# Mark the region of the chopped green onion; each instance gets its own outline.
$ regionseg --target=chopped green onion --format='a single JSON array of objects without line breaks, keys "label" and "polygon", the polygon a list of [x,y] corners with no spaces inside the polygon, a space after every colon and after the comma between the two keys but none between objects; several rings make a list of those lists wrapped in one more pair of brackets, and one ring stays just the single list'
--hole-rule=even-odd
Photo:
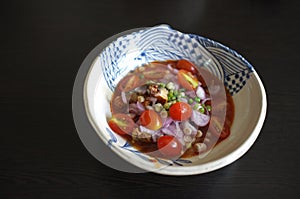
[{"label": "chopped green onion", "polygon": [[206,107],[208,111],[211,111],[211,107],[212,106],[208,105]]},{"label": "chopped green onion", "polygon": [[174,92],[175,97],[176,96],[178,95],[178,91],[176,89]]},{"label": "chopped green onion", "polygon": [[176,100],[176,96],[174,96],[170,99],[175,100]]},{"label": "chopped green onion", "polygon": [[179,91],[180,92],[184,92],[186,90],[184,88],[180,88]]},{"label": "chopped green onion", "polygon": [[202,105],[199,109],[200,112],[203,113],[205,112],[205,109]]},{"label": "chopped green onion", "polygon": [[137,98],[140,103],[144,102],[145,100],[146,99],[142,96],[138,96]]},{"label": "chopped green onion", "polygon": [[169,109],[172,104],[170,103],[172,102],[168,102],[164,104],[164,108],[167,109]]},{"label": "chopped green onion", "polygon": [[158,104],[152,105],[154,106],[154,110],[157,112],[160,112],[163,108],[162,104],[160,103],[156,103]]},{"label": "chopped green onion", "polygon": [[200,103],[200,98],[199,97],[195,97],[194,100],[199,103]]},{"label": "chopped green onion", "polygon": [[163,118],[167,118],[168,116],[168,112],[164,109],[160,112],[160,116]]},{"label": "chopped green onion", "polygon": [[188,142],[190,143],[185,143],[185,145],[186,149],[187,149],[191,148],[192,144],[192,142]]},{"label": "chopped green onion", "polygon": [[196,136],[197,137],[202,137],[203,134],[201,130],[198,130]]},{"label": "chopped green onion", "polygon": [[195,101],[191,98],[189,98],[188,101],[189,104],[191,104]]},{"label": "chopped green onion", "polygon": [[175,88],[175,86],[173,82],[169,82],[166,86],[169,90],[174,90]]},{"label": "chopped green onion", "polygon": [[165,88],[163,87],[167,86],[163,83],[159,83],[159,87],[161,88]]},{"label": "chopped green onion", "polygon": [[195,104],[193,107],[194,110],[198,110],[200,105],[199,104]]}]

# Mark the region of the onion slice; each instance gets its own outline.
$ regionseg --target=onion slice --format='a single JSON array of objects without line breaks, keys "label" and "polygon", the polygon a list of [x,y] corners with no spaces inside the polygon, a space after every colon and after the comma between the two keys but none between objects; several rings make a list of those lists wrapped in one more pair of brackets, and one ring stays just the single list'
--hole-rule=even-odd
[{"label": "onion slice", "polygon": [[173,121],[174,120],[170,117],[167,117],[164,122],[163,124],[163,128],[167,128]]},{"label": "onion slice", "polygon": [[121,92],[121,97],[124,104],[128,104],[127,103],[126,95],[124,91]]},{"label": "onion slice", "polygon": [[206,95],[204,89],[200,86],[198,86],[196,92],[196,94],[201,100],[206,98]]},{"label": "onion slice", "polygon": [[152,130],[149,129],[141,125],[138,127],[140,127],[140,131],[146,133],[151,134],[152,135],[156,133],[156,131]]},{"label": "onion slice", "polygon": [[199,111],[193,110],[192,114],[191,119],[195,124],[202,127],[202,126],[206,126],[209,122],[210,120],[210,116],[205,114],[200,113]]},{"label": "onion slice", "polygon": [[145,111],[145,107],[142,105],[143,104],[138,101],[136,104],[136,105],[140,112],[141,112]]}]

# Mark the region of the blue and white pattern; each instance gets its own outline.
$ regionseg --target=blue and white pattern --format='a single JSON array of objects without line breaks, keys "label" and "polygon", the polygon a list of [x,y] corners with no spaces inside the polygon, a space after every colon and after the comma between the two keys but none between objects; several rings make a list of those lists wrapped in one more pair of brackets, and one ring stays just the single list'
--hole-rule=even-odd
[{"label": "blue and white pattern", "polygon": [[196,35],[190,34],[191,37],[197,39],[197,41],[209,51],[212,55],[216,57],[216,58],[222,66],[225,75],[224,84],[229,90],[232,95],[233,95],[242,89],[242,88],[246,83],[247,79],[251,78],[250,77],[250,73],[253,72],[253,66],[239,54],[235,51],[219,43],[209,39]]},{"label": "blue and white pattern", "polygon": [[[103,50],[99,56],[100,63],[102,68],[105,80],[110,90],[113,91],[119,80],[127,74],[131,70],[138,66],[154,61],[186,59],[191,61],[197,66],[206,68],[220,79],[228,89],[232,95],[238,93],[243,87],[253,71],[253,67],[239,54],[235,51],[219,43],[197,35],[191,34],[185,34],[175,30],[166,25],[154,26],[156,27],[147,28],[137,32],[120,37]],[[138,157],[148,162],[155,163],[167,166],[184,166],[192,163],[192,161],[186,159],[168,160],[152,157],[138,151],[127,142],[123,140],[119,140],[110,129],[106,128],[106,131],[110,138],[107,143],[109,147],[117,147],[130,153],[134,154]]]},{"label": "blue and white pattern", "polygon": [[191,160],[183,159],[180,158],[175,160],[170,160],[156,157],[152,157],[139,151],[130,145],[127,141],[122,145],[118,145],[118,140],[114,134],[107,128],[106,129],[107,133],[109,134],[110,138],[108,141],[108,145],[109,147],[113,147],[115,146],[127,151],[135,155],[141,159],[148,162],[154,163],[158,163],[165,166],[183,166],[189,164],[193,163],[192,162]]},{"label": "blue and white pattern", "polygon": [[105,79],[110,89],[113,91],[118,81],[128,72],[138,66],[154,61],[172,60],[181,59],[186,59],[191,61],[200,67],[205,67],[222,80],[233,96],[236,93],[244,86],[252,71],[252,66],[243,57],[233,50],[219,43],[197,35],[191,34],[185,34],[175,30],[166,25],[161,25],[142,30],[119,38],[102,51],[103,52],[99,55],[103,69]]}]

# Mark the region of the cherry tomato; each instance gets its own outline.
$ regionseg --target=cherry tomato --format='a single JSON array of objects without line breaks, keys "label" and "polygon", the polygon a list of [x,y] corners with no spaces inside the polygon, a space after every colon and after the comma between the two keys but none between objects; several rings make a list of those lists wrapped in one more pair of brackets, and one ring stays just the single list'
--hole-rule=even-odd
[{"label": "cherry tomato", "polygon": [[172,136],[166,135],[160,137],[157,142],[158,150],[159,148],[160,153],[169,158],[176,158],[180,156],[182,152],[182,145],[178,140],[178,139]]},{"label": "cherry tomato", "polygon": [[226,138],[230,135],[230,129],[226,122],[222,125],[218,120],[216,117],[211,117],[211,119],[210,123],[211,123],[209,127],[209,131],[211,132],[220,139],[222,140]]},{"label": "cherry tomato", "polygon": [[189,104],[188,104],[184,102],[177,102],[171,106],[169,110],[170,117],[175,120],[180,121],[188,120],[191,117],[192,113],[192,109]]},{"label": "cherry tomato", "polygon": [[198,87],[199,82],[197,78],[191,73],[185,70],[182,69],[178,71],[177,77],[180,84],[182,86],[188,90],[193,90]]},{"label": "cherry tomato", "polygon": [[134,121],[127,115],[126,114],[116,113],[118,114],[114,114],[110,120],[109,119],[108,124],[112,130],[116,133],[120,135],[131,134],[135,125]]},{"label": "cherry tomato", "polygon": [[141,114],[140,119],[140,121],[141,125],[151,130],[157,130],[161,128],[162,126],[162,120],[160,116],[153,110],[146,110]]},{"label": "cherry tomato", "polygon": [[195,75],[198,73],[198,72],[195,65],[191,62],[187,60],[181,59],[183,60],[179,60],[176,65],[176,69],[183,69],[190,72]]},{"label": "cherry tomato", "polygon": [[139,85],[139,77],[135,75],[130,75],[128,76],[127,76],[123,79],[121,80],[119,84],[121,89],[121,90],[126,92],[131,90],[135,88]]}]

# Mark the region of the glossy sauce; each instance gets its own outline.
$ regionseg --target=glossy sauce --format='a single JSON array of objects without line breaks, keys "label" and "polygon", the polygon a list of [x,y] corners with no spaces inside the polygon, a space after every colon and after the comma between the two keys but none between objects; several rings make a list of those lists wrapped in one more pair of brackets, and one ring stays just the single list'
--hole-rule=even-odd
[{"label": "glossy sauce", "polygon": [[[176,67],[177,60],[168,60],[170,61],[158,62],[152,62],[145,66],[139,67],[132,71],[127,74],[119,83],[116,87],[111,102],[111,110],[112,114],[119,113],[124,113],[128,114],[128,104],[122,103],[122,99],[121,94],[122,91],[129,91],[146,83],[147,81],[160,79],[163,78],[166,73],[170,73],[170,65],[174,70]],[[226,93],[226,115],[225,122],[222,132],[226,131],[226,137],[219,136],[221,137],[216,136],[208,130],[209,125],[202,127],[197,128],[204,134],[200,137],[196,137],[192,145],[196,143],[202,143],[206,141],[204,140],[208,138],[211,140],[207,144],[207,150],[212,148],[230,135],[230,128],[232,124],[234,117],[234,105],[232,97],[229,93],[227,89],[225,89]],[[153,152],[154,156],[162,156],[158,151],[156,142],[145,143],[145,142],[134,141],[130,135],[122,135],[130,144],[140,151],[146,153]],[[216,77],[206,70],[201,68],[197,68],[196,74],[197,78],[202,84],[207,95],[209,95],[208,86],[206,86],[215,81],[219,81]],[[199,154],[195,148],[196,147],[192,147],[187,149],[181,157],[189,157],[194,156]],[[203,74],[208,78],[210,82],[204,81]],[[209,100],[206,105],[211,105]],[[208,132],[211,135],[207,136]],[[209,143],[213,143],[210,146]]]}]

